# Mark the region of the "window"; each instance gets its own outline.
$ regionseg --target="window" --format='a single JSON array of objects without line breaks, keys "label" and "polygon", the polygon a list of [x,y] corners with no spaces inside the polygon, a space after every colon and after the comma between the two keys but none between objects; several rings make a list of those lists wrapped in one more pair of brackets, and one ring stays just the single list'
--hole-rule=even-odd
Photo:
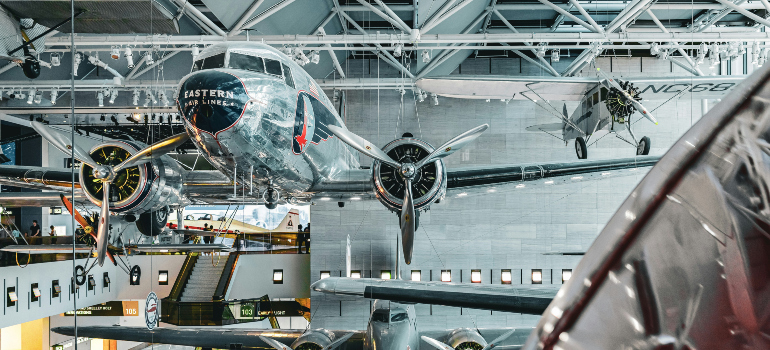
[{"label": "window", "polygon": [[168,285],[168,271],[166,270],[162,270],[160,271],[159,272],[158,279],[159,285]]},{"label": "window", "polygon": [[265,64],[266,72],[273,75],[282,76],[281,63],[280,61],[264,58]]},{"label": "window", "polygon": [[361,278],[361,271],[355,270],[353,271],[351,271],[350,276],[352,278]]},{"label": "window", "polygon": [[282,269],[275,269],[273,272],[273,283],[276,284],[283,284],[283,278],[284,278]]},{"label": "window", "polygon": [[540,269],[533,269],[532,272],[531,278],[532,284],[542,284],[542,270]]},{"label": "window", "polygon": [[225,60],[225,53],[219,53],[221,54],[214,55],[203,59],[203,61],[200,69],[204,69],[221,68],[225,66],[224,62]]},{"label": "window", "polygon": [[600,90],[601,101],[602,100],[606,100],[607,98],[607,94],[608,90],[604,87],[603,86]]},{"label": "window", "polygon": [[262,58],[233,52],[230,52],[229,65],[230,68],[247,70],[261,73],[265,72],[264,64]]},{"label": "window", "polygon": [[562,283],[564,283],[570,279],[572,274],[572,270],[570,269],[563,269],[562,272]]},{"label": "window", "polygon": [[31,283],[31,302],[37,302],[39,299],[41,295],[41,293],[37,283],[33,283],[32,285]]},{"label": "window", "polygon": [[285,80],[285,83],[292,88],[296,88],[295,87],[293,79],[290,68],[286,65],[282,63]]},{"label": "window", "polygon": [[320,279],[322,279],[330,277],[330,271],[321,271],[320,274]]},{"label": "window", "polygon": [[192,68],[192,72],[196,72],[196,71],[200,70],[203,64],[203,60],[202,59],[200,60],[194,61],[193,67]]},{"label": "window", "polygon": [[511,284],[512,282],[512,277],[511,270],[509,269],[505,269],[501,271],[501,283],[504,284]]},{"label": "window", "polygon": [[408,319],[408,317],[407,313],[403,312],[399,312],[401,313],[396,313],[391,316],[391,321],[392,323],[404,321]]},{"label": "window", "polygon": [[414,281],[421,281],[421,271],[419,270],[412,270],[411,273],[411,280]]},{"label": "window", "polygon": [[471,282],[474,283],[481,283],[481,278],[482,280],[481,274],[481,270],[471,270]]},{"label": "window", "polygon": [[599,101],[599,92],[597,91],[598,92],[594,93],[593,97],[592,101],[593,99],[593,105],[597,104]]},{"label": "window", "polygon": [[58,280],[53,280],[52,283],[52,297],[59,297],[61,292],[61,287]]},{"label": "window", "polygon": [[96,283],[94,278],[93,275],[88,275],[87,290],[92,291],[94,290]]},{"label": "window", "polygon": [[108,273],[109,272],[104,272],[103,277],[103,287],[108,287],[110,283],[110,279]]},{"label": "window", "polygon": [[392,275],[390,270],[381,270],[381,279],[390,279],[393,277],[391,277]]},{"label": "window", "polygon": [[441,281],[444,282],[451,282],[451,271],[449,270],[442,270],[441,273]]},{"label": "window", "polygon": [[18,300],[18,299],[17,295],[15,291],[15,287],[8,287],[7,290],[7,294],[6,307],[16,306],[15,305]]},{"label": "window", "polygon": [[371,321],[375,322],[388,323],[388,310],[380,309],[379,310],[375,310],[372,314],[371,319]]}]

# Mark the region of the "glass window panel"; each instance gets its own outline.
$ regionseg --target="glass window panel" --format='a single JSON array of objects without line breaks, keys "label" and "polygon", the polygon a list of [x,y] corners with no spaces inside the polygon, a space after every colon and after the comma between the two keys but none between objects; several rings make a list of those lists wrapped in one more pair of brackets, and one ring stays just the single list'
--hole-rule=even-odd
[{"label": "glass window panel", "polygon": [[257,72],[264,73],[265,71],[264,64],[262,58],[238,53],[231,52],[230,55],[229,66],[230,68],[247,70]]}]

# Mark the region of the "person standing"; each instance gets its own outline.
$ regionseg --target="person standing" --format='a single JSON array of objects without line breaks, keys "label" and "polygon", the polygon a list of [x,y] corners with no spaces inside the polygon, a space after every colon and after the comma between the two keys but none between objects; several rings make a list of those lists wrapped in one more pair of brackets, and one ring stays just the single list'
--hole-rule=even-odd
[{"label": "person standing", "polygon": [[308,221],[308,223],[304,230],[303,237],[304,242],[306,249],[305,247],[306,254],[310,254],[310,224]]},{"label": "person standing", "polygon": [[50,237],[54,237],[51,240],[51,244],[56,244],[57,238],[55,238],[56,234],[55,233],[55,228],[52,224],[49,228],[49,232],[48,233]]},{"label": "person standing", "polygon": [[298,232],[296,236],[297,248],[297,254],[302,254],[302,248],[304,236],[303,229],[303,227],[300,223],[298,226]]},{"label": "person standing", "polygon": [[38,224],[37,220],[33,220],[32,226],[30,226],[29,232],[29,236],[32,237],[36,237],[41,236],[41,229],[39,225]]}]

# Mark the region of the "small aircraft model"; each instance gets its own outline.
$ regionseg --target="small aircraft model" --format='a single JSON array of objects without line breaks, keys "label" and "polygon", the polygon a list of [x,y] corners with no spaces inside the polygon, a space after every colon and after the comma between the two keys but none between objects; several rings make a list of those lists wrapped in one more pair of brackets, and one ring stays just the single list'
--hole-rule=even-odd
[{"label": "small aircraft model", "polygon": [[[31,79],[37,78],[41,72],[41,61],[33,54],[31,49],[35,49],[33,42],[43,37],[56,30],[71,20],[68,18],[49,29],[31,39],[30,40],[21,25],[18,26],[17,34],[22,38],[22,45],[10,50],[5,54],[0,54],[0,59],[11,61],[21,66],[25,76]],[[86,11],[81,11],[76,13],[73,19]],[[22,56],[14,55],[14,54],[22,50]],[[9,17],[6,13],[6,17]],[[50,69],[50,63],[48,63]]]},{"label": "small aircraft model", "polygon": [[[588,156],[588,148],[606,134],[612,134],[635,148],[637,155],[649,155],[651,140],[647,137],[636,138],[631,126],[640,119],[632,121],[631,117],[637,111],[644,118],[658,125],[658,121],[652,116],[652,112],[664,104],[688,93],[695,99],[721,99],[746,76],[710,76],[638,78],[619,78],[609,77],[597,67],[597,77],[532,77],[510,76],[459,76],[424,78],[417,81],[417,87],[439,96],[469,99],[529,100],[559,119],[561,123],[528,126],[527,131],[544,132],[565,142],[573,140],[577,157],[585,160]],[[565,103],[560,111],[548,101],[579,101],[578,107],[569,115]],[[662,104],[651,111],[642,105],[643,100],[664,100]],[[631,139],[623,137],[617,132],[627,130]]]}]

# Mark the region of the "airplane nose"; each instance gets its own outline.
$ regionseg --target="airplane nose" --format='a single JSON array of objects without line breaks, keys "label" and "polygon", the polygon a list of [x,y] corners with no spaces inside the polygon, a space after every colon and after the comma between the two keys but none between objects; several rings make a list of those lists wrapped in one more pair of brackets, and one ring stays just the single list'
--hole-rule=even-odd
[{"label": "airplane nose", "polygon": [[239,78],[231,74],[215,70],[204,70],[190,75],[180,86],[178,99],[179,107],[184,117],[191,125],[200,130],[214,135],[230,128],[237,123],[244,113],[249,97],[244,84]]}]

